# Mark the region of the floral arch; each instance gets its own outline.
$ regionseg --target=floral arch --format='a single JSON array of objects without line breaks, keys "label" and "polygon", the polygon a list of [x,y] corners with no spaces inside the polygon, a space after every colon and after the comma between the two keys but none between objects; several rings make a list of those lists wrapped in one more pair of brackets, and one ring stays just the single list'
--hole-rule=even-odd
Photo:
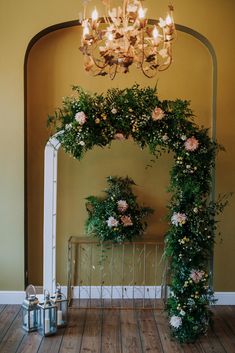
[{"label": "floral arch", "polygon": [[[141,149],[148,148],[151,154],[157,158],[163,151],[173,151],[175,164],[170,171],[171,177],[169,189],[172,195],[168,208],[169,229],[165,237],[165,254],[170,260],[169,272],[171,279],[171,291],[166,306],[168,312],[170,325],[173,336],[181,342],[191,342],[206,331],[209,325],[211,314],[208,306],[213,300],[213,292],[209,285],[211,275],[208,271],[208,262],[213,252],[216,226],[215,215],[223,209],[225,202],[221,201],[215,202],[209,200],[212,182],[212,171],[214,167],[216,153],[219,147],[208,135],[208,130],[193,123],[193,115],[188,102],[181,100],[172,101],[168,100],[160,101],[157,96],[155,89],[149,87],[143,88],[136,85],[123,90],[115,89],[109,89],[106,95],[100,94],[89,94],[80,87],[73,87],[74,95],[64,99],[62,107],[56,111],[54,115],[48,118],[48,122],[56,136],[48,142],[47,147],[51,152],[47,154],[46,166],[52,166],[49,172],[53,176],[57,171],[55,152],[61,146],[76,159],[80,160],[86,152],[96,146],[104,147],[108,145],[115,139],[121,140],[131,137]],[[55,234],[55,223],[52,217],[48,222],[44,222],[44,237],[49,233]],[[56,262],[52,252],[55,247],[55,240],[52,235],[51,241],[52,251],[49,257],[49,261]],[[55,198],[46,200],[52,209],[56,202]],[[44,286],[48,281],[48,273],[44,273]],[[55,182],[47,187],[51,189],[56,187]],[[49,189],[44,188],[45,199]],[[50,251],[44,246],[44,253]],[[44,218],[48,217],[45,211]]]}]

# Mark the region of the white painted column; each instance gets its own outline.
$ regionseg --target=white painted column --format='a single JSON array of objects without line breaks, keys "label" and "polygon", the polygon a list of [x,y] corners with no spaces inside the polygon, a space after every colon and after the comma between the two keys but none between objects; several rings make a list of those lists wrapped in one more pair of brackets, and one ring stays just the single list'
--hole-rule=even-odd
[{"label": "white painted column", "polygon": [[57,169],[58,151],[60,147],[60,144],[55,135],[50,139],[46,145],[45,149],[44,162],[44,225],[43,248],[43,288],[49,290],[50,294],[54,292],[56,287],[56,227],[57,205]]}]

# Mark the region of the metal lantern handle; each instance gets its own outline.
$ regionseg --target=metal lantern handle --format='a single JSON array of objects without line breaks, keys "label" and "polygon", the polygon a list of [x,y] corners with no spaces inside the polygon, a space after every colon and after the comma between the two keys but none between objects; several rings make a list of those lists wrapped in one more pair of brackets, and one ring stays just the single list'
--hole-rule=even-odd
[{"label": "metal lantern handle", "polygon": [[34,285],[31,284],[27,286],[25,290],[26,296],[27,300],[28,299],[30,294],[29,293],[29,288],[32,288],[34,293],[35,294],[33,294],[36,299],[36,290]]},{"label": "metal lantern handle", "polygon": [[44,299],[49,298],[50,298],[50,294],[49,290],[45,289],[44,290]]},{"label": "metal lantern handle", "polygon": [[61,293],[61,286],[59,282],[57,282],[56,287],[56,292]]}]

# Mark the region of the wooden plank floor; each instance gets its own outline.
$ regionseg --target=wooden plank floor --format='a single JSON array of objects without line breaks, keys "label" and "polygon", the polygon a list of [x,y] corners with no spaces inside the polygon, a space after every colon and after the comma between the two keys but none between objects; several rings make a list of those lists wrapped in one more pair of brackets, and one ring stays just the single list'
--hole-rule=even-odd
[{"label": "wooden plank floor", "polygon": [[150,309],[145,310],[138,308],[134,310],[126,309],[121,310],[116,308],[110,309],[93,308],[85,307],[78,309],[76,305],[69,309],[69,323],[66,329],[60,329],[56,335],[52,337],[43,338],[37,333],[33,333],[29,334],[25,333],[21,327],[21,313],[20,306],[14,305],[0,305],[0,353],[145,353],[235,353],[235,306],[217,306],[213,308],[214,316],[214,327],[210,329],[207,336],[202,337],[196,344],[180,345],[170,338],[168,330],[168,324],[163,310],[159,309],[154,310]]}]

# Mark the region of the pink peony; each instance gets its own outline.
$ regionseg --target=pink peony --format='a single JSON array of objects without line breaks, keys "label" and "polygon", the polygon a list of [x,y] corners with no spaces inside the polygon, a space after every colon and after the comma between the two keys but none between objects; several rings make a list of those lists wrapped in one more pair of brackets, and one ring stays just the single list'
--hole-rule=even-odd
[{"label": "pink peony", "polygon": [[123,212],[124,212],[128,209],[128,205],[126,201],[124,200],[119,200],[118,202],[117,200],[118,207],[118,211]]},{"label": "pink peony", "polygon": [[121,220],[122,222],[125,227],[128,226],[132,226],[133,224],[130,216],[125,216],[124,214],[121,218]]},{"label": "pink peony", "polygon": [[119,141],[124,140],[125,140],[125,136],[121,133],[116,133],[114,137],[116,140],[121,140]]},{"label": "pink peony", "polygon": [[178,211],[178,213],[174,212],[171,218],[171,220],[172,224],[176,226],[180,225],[181,226],[186,223],[187,216],[183,213],[179,213]]},{"label": "pink peony", "polygon": [[194,151],[198,148],[199,144],[198,140],[193,136],[192,137],[187,139],[184,144],[186,150],[189,151]]},{"label": "pink peony", "polygon": [[118,226],[118,219],[117,221],[114,217],[110,216],[106,222],[109,228],[110,228]]},{"label": "pink peony", "polygon": [[82,125],[86,122],[87,118],[87,117],[83,111],[76,113],[75,118],[76,121],[81,125]]},{"label": "pink peony", "polygon": [[153,110],[152,114],[152,118],[155,122],[157,120],[161,120],[165,115],[164,111],[162,109],[158,107],[157,107]]},{"label": "pink peony", "polygon": [[200,283],[199,282],[203,277],[205,274],[205,272],[201,270],[192,270],[190,274],[190,278],[196,283]]}]

